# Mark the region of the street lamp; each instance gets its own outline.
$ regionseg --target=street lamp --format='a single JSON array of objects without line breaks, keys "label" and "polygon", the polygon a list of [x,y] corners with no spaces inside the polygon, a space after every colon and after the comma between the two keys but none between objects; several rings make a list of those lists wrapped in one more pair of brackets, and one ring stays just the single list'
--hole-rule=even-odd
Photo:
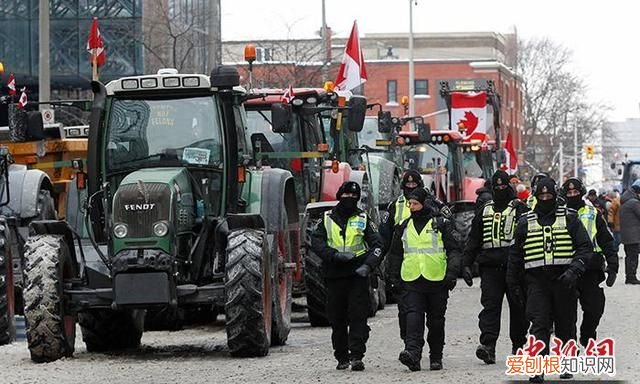
[{"label": "street lamp", "polygon": [[415,89],[414,90],[415,84],[414,59],[413,54],[413,4],[417,5],[417,0],[409,0],[409,40],[408,44],[409,56],[409,116],[415,116],[415,101],[414,97]]}]

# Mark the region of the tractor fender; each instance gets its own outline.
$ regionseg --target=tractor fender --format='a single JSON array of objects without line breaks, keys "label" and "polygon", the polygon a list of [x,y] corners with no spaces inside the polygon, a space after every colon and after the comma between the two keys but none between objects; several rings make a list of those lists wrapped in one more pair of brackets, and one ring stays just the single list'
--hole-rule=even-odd
[{"label": "tractor fender", "polygon": [[272,233],[280,231],[287,230],[286,226],[297,225],[299,221],[298,209],[293,176],[288,170],[272,168],[264,170],[261,183],[260,204],[260,212],[266,222],[267,232]]},{"label": "tractor fender", "polygon": [[3,214],[7,213],[24,219],[36,217],[38,214],[37,209],[39,192],[43,189],[52,190],[52,185],[51,181],[46,173],[40,170],[34,169],[27,169],[26,165],[13,164],[9,168],[9,182],[10,200],[8,206],[2,209]]}]

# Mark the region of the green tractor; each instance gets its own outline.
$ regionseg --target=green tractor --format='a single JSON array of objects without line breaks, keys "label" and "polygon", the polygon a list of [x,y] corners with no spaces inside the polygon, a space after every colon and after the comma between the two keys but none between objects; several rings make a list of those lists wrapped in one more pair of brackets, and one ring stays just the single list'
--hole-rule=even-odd
[{"label": "green tractor", "polygon": [[80,325],[84,342],[90,352],[135,348],[140,344],[146,311],[202,308],[226,315],[227,345],[232,356],[265,356],[271,346],[284,344],[290,331],[292,250],[290,243],[291,230],[299,223],[293,179],[290,172],[282,169],[246,169],[248,160],[243,103],[246,94],[239,86],[239,75],[233,67],[215,68],[211,76],[179,74],[174,70],[160,70],[158,74],[123,78],[108,83],[92,82],[94,97],[89,135],[88,174],[78,173],[76,186],[79,197],[86,193],[86,199],[69,199],[68,210],[84,213],[84,229],[63,221],[37,221],[32,223],[24,251],[25,311],[28,345],[32,360],[41,363],[73,355],[76,323]]}]

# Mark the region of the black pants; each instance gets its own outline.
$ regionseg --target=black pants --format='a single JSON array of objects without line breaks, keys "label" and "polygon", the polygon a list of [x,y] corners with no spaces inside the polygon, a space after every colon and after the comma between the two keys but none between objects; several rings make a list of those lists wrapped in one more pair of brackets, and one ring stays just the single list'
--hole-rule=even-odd
[{"label": "black pants", "polygon": [[407,290],[405,299],[406,309],[406,328],[405,349],[421,359],[422,353],[425,342],[424,338],[425,324],[425,314],[426,316],[426,325],[428,329],[427,340],[430,349],[429,354],[431,360],[442,360],[445,335],[445,315],[449,294],[447,289],[442,286],[442,289],[426,292]]},{"label": "black pants", "polygon": [[625,272],[627,280],[636,278],[636,273],[638,266],[638,255],[640,251],[640,244],[636,243],[634,244],[624,244],[625,256]]},{"label": "black pants", "polygon": [[346,361],[350,359],[362,359],[366,351],[366,343],[368,339],[370,329],[367,323],[369,311],[369,278],[354,277],[335,279],[327,279],[328,298],[327,303],[327,315],[332,328],[332,342],[335,358],[339,361]]},{"label": "black pants", "polygon": [[407,291],[403,290],[396,294],[396,299],[398,311],[398,316],[400,332],[400,336],[403,341],[405,341],[406,335],[406,326],[407,322],[406,320],[407,306],[406,301]]},{"label": "black pants", "polygon": [[600,320],[604,312],[605,304],[605,299],[604,290],[598,285],[603,281],[604,273],[599,270],[587,270],[578,282],[577,287],[580,303],[583,313],[583,317],[580,329],[580,343],[585,346],[590,338],[596,339],[596,330]]},{"label": "black pants", "polygon": [[525,277],[527,285],[527,300],[526,309],[527,317],[532,322],[530,332],[536,339],[545,342],[544,355],[549,353],[550,331],[554,324],[554,334],[565,343],[572,339],[576,340],[577,302],[577,290],[566,288],[556,280],[548,277],[544,273],[534,274],[526,273]]},{"label": "black pants", "polygon": [[481,303],[483,308],[479,315],[479,327],[481,332],[480,339],[481,344],[494,348],[500,332],[502,304],[505,293],[509,306],[509,335],[512,343],[512,347],[520,348],[526,343],[526,336],[530,322],[527,321],[525,308],[513,298],[507,288],[506,279],[506,269],[502,268],[481,267],[480,266],[481,286]]}]

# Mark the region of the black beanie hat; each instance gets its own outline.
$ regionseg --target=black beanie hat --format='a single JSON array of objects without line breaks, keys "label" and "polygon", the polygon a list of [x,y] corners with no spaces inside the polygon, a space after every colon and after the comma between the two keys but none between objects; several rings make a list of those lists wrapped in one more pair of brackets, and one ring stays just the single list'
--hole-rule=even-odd
[{"label": "black beanie hat", "polygon": [[538,197],[541,193],[551,193],[554,197],[557,197],[556,183],[552,178],[548,177],[543,177],[537,181],[534,192],[534,196]]},{"label": "black beanie hat", "polygon": [[361,195],[361,189],[358,183],[354,181],[346,181],[348,182],[344,182],[338,190],[336,194],[336,200],[340,200],[342,194],[345,193],[354,193],[357,195],[357,199],[360,199]]},{"label": "black beanie hat", "polygon": [[424,185],[421,174],[417,171],[412,169],[411,170],[407,170],[404,174],[402,180],[402,188],[408,182],[410,177],[413,182],[417,183],[419,189],[420,188],[424,187]]},{"label": "black beanie hat", "polygon": [[501,185],[509,185],[509,176],[505,171],[501,170],[497,170],[492,176],[491,180],[491,184],[493,187]]},{"label": "black beanie hat", "polygon": [[417,201],[424,205],[426,200],[428,196],[428,192],[423,188],[416,188],[408,197],[409,200],[412,199]]},{"label": "black beanie hat", "polygon": [[574,189],[579,191],[581,195],[585,195],[586,193],[586,188],[582,182],[582,181],[576,178],[568,178],[562,186],[562,195],[566,195],[567,192]]}]

